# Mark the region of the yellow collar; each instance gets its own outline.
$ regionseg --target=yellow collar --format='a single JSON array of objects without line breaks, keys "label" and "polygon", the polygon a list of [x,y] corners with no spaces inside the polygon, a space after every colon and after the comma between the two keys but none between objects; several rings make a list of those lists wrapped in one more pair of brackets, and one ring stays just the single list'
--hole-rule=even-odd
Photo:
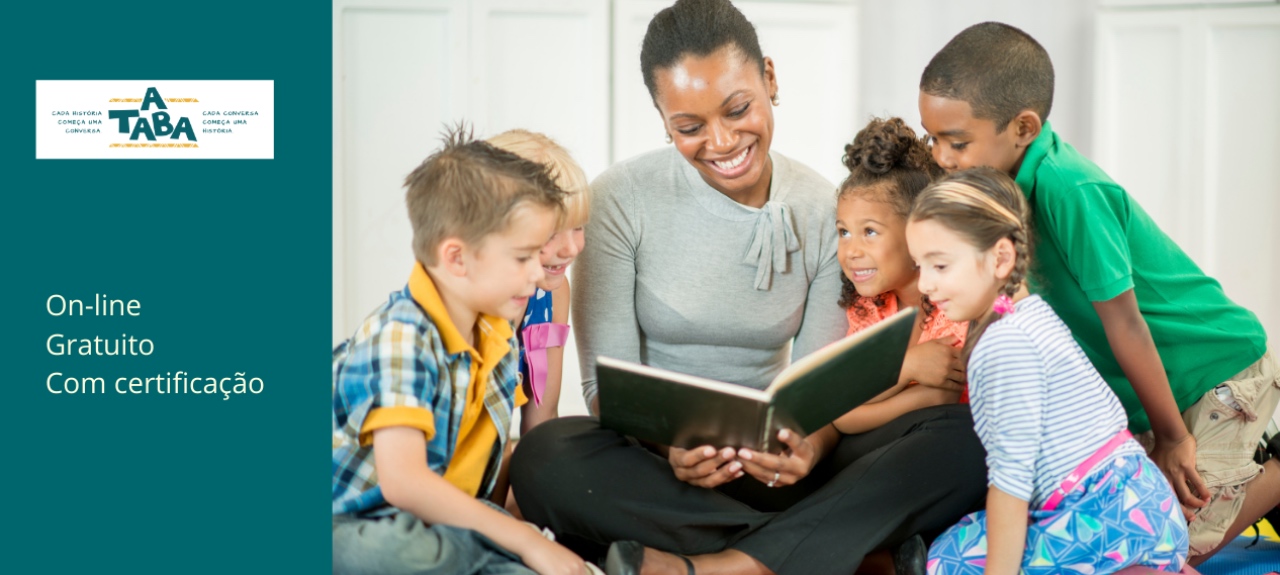
[{"label": "yellow collar", "polygon": [[[448,314],[443,301],[433,281],[419,261],[414,267],[409,280],[409,290],[415,302],[423,309],[436,325],[439,330],[447,352],[452,355],[467,351],[479,358],[491,359],[505,354],[510,350],[509,341],[513,334],[512,328],[509,322],[502,318],[482,313],[478,315],[477,324],[479,328],[476,348],[468,345]],[[476,349],[484,350],[482,355]]]}]

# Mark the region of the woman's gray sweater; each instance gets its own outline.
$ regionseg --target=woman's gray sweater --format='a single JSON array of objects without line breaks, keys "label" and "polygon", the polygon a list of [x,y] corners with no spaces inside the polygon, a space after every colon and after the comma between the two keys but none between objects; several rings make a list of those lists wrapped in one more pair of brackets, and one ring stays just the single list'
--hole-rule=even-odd
[{"label": "woman's gray sweater", "polygon": [[587,406],[592,406],[596,396],[595,359],[599,355],[762,389],[790,362],[842,337],[847,330],[846,315],[838,304],[841,271],[836,258],[835,187],[810,168],[774,152],[769,202],[761,209],[741,205],[706,184],[697,171],[671,146],[615,164],[592,182],[592,206],[584,250],[574,266],[571,307]]}]

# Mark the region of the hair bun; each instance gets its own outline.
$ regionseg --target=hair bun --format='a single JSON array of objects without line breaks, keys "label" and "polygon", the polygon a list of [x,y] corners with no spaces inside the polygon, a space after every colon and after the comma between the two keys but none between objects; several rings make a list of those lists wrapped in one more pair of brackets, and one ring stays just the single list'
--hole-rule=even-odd
[{"label": "hair bun", "polygon": [[918,154],[913,154],[913,148],[918,142],[914,131],[897,117],[886,120],[875,118],[858,133],[853,142],[845,146],[844,164],[851,172],[862,170],[878,175],[886,174],[895,167],[918,167],[921,158],[917,158]]}]

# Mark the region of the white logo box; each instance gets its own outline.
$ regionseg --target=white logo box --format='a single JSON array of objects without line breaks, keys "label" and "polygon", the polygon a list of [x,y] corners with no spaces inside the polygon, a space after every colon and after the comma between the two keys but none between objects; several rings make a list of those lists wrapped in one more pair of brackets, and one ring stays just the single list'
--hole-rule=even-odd
[{"label": "white logo box", "polygon": [[[36,80],[36,159],[274,159],[274,80]],[[109,118],[112,110],[138,112],[136,117],[126,118],[126,133],[120,133],[120,119]],[[166,108],[160,110],[154,100],[155,93],[164,101]],[[146,111],[141,109],[150,89],[154,89]],[[178,131],[182,117],[186,118],[190,129]],[[165,116],[172,133],[164,133]],[[148,128],[155,140],[147,139]]]}]

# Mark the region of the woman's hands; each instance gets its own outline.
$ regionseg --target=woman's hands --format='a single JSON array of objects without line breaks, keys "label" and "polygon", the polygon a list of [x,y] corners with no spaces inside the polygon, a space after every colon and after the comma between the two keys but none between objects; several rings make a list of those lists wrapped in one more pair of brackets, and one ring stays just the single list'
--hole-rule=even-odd
[{"label": "woman's hands", "polygon": [[808,475],[820,457],[818,448],[809,438],[785,429],[778,432],[778,438],[788,447],[780,454],[773,454],[745,449],[739,449],[737,454],[742,463],[744,471],[760,482],[772,487],[780,487],[794,484]]},{"label": "woman's hands", "polygon": [[737,449],[725,447],[718,450],[711,446],[702,446],[688,450],[671,447],[668,453],[668,459],[678,479],[699,487],[714,488],[749,474],[757,480],[771,487],[779,487],[794,484],[807,476],[816,464],[837,441],[840,434],[829,425],[807,437],[789,430],[780,430],[777,438],[788,447],[780,454],[772,454],[743,448]]},{"label": "woman's hands", "polygon": [[668,460],[677,478],[692,485],[707,488],[713,488],[743,476],[743,464],[736,460],[736,450],[728,447],[718,449],[708,445],[686,450],[674,446],[669,449]]}]

